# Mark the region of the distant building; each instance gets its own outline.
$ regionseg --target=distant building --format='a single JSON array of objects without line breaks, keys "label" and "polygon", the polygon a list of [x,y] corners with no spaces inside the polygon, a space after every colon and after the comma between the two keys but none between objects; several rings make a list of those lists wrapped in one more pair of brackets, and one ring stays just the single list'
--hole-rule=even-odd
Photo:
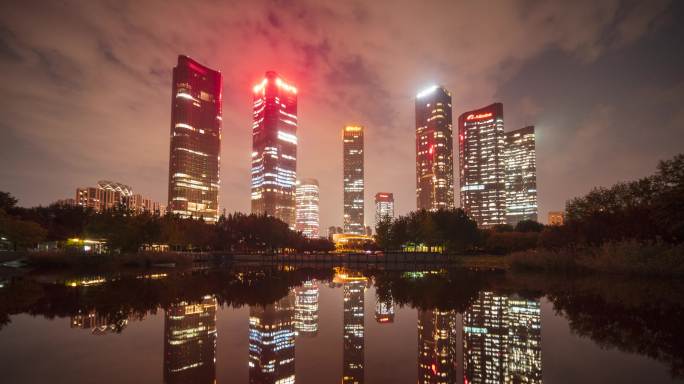
[{"label": "distant building", "polygon": [[295,229],[303,233],[305,237],[315,238],[319,237],[319,185],[317,179],[302,179],[297,182],[296,191],[296,222]]},{"label": "distant building", "polygon": [[181,55],[173,72],[171,111],[168,205],[169,212],[184,217],[202,218],[207,222],[217,222],[219,215],[218,193],[220,184],[220,149],[222,121],[221,103],[222,77],[220,72],[209,68],[186,56]]},{"label": "distant building", "polygon": [[384,324],[394,323],[394,317],[395,313],[394,308],[394,303],[391,297],[388,298],[382,301],[379,297],[376,303],[375,314],[375,319],[377,323]]},{"label": "distant building", "polygon": [[[125,209],[134,213],[141,213],[146,212],[164,214],[166,208],[158,202],[145,197],[139,194],[134,194],[131,187],[121,183],[104,180],[100,180],[96,187],[87,187],[77,188],[75,199],[68,199],[65,204],[69,205],[72,204],[86,208],[90,208],[97,212],[101,212],[110,209]],[[62,203],[61,199],[58,203]]]},{"label": "distant building", "polygon": [[364,225],[364,128],[360,126],[346,126],[343,131],[343,173],[344,181],[343,185],[344,191],[343,195],[344,203],[344,232],[351,234],[365,234]]},{"label": "distant building", "polygon": [[548,224],[551,225],[558,225],[556,226],[564,225],[564,221],[565,213],[562,211],[552,211],[548,212]]},{"label": "distant building", "polygon": [[274,71],[268,71],[262,81],[253,87],[253,115],[252,134],[253,142],[251,164],[251,213],[273,216],[288,224],[294,230],[296,222],[296,199],[297,131],[297,88],[288,83]]},{"label": "distant building", "polygon": [[163,369],[164,375],[163,382],[168,384],[183,383],[213,384],[216,379],[216,369],[215,362],[217,337],[216,326],[216,312],[217,306],[216,299],[212,296],[205,296],[201,301],[192,303],[182,302],[172,305],[165,310],[164,323],[164,354]]},{"label": "distant building", "polygon": [[442,86],[433,86],[417,94],[415,101],[416,139],[416,186],[417,208],[427,210],[450,209],[454,208],[454,194],[452,120],[452,105],[451,94]]},{"label": "distant building", "polygon": [[459,163],[460,185],[460,203],[469,216],[480,226],[487,227],[506,223],[505,156],[505,143],[503,113],[503,105],[499,102],[483,108],[466,112],[459,117]]},{"label": "distant building", "polygon": [[528,127],[505,133],[506,144],[504,153],[505,163],[506,212],[506,223],[515,226],[519,221],[529,220],[538,221],[537,208],[536,158],[535,141],[535,130],[533,125]]},{"label": "distant building", "polygon": [[249,313],[249,383],[295,383],[295,377],[295,295],[291,290],[287,295],[274,303],[263,306],[259,305],[250,306]]},{"label": "distant building", "polygon": [[392,219],[394,218],[394,200],[393,193],[385,192],[380,192],[375,195],[375,203],[376,211],[375,220],[376,224],[382,220],[387,218]]},{"label": "distant building", "polygon": [[318,332],[319,291],[318,282],[315,280],[308,280],[303,282],[301,286],[295,288],[295,312],[294,316],[295,328],[299,335],[306,336],[316,336]]}]

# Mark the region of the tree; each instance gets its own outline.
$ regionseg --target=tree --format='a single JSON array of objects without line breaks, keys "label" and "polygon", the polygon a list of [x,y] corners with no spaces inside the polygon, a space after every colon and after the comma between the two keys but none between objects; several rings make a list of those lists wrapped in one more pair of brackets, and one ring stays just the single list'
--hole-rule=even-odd
[{"label": "tree", "polygon": [[536,221],[532,220],[525,220],[518,222],[515,227],[515,231],[518,232],[540,232],[544,229],[544,225]]}]

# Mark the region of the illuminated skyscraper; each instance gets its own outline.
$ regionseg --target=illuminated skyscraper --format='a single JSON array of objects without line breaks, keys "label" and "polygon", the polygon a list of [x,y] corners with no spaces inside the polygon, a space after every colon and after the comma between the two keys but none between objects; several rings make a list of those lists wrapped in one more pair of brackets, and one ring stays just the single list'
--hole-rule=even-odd
[{"label": "illuminated skyscraper", "polygon": [[275,383],[282,384],[293,384],[295,380],[295,363],[294,294],[291,290],[288,295],[273,303],[265,306],[250,306],[249,329],[249,384],[255,384]]},{"label": "illuminated skyscraper", "polygon": [[541,312],[539,300],[529,300],[514,296],[508,299],[508,309],[509,337],[507,373],[506,383],[523,383],[542,384],[541,349]]},{"label": "illuminated skyscraper", "polygon": [[536,171],[535,130],[533,125],[506,133],[505,138],[506,142],[505,151],[505,176],[506,198],[506,223],[514,226],[519,222],[525,220],[537,221],[537,196]]},{"label": "illuminated skyscraper", "polygon": [[343,131],[343,165],[344,187],[344,232],[350,234],[365,234],[364,218],[364,128],[360,126],[346,126]]},{"label": "illuminated skyscraper", "polygon": [[221,103],[222,77],[221,73],[204,66],[185,55],[178,56],[178,64],[173,70],[173,77],[170,157],[169,168],[168,212],[185,217],[203,218],[206,222],[216,222],[219,216],[218,195],[220,180],[220,147],[222,122]]},{"label": "illuminated skyscraper", "polygon": [[384,192],[380,192],[375,195],[375,201],[376,213],[375,218],[376,224],[385,218],[394,219],[394,199],[392,193]]},{"label": "illuminated skyscraper", "polygon": [[476,221],[479,226],[489,226],[506,223],[506,201],[504,155],[505,142],[503,116],[503,105],[499,102],[486,107],[464,113],[459,118],[459,162],[460,184],[460,204],[472,219]]},{"label": "illuminated skyscraper", "polygon": [[217,307],[216,300],[213,296],[207,296],[197,303],[181,302],[173,305],[165,311],[164,332],[164,383],[168,384],[175,383],[186,383],[211,384],[215,382],[215,356],[217,335],[216,330],[216,311]]},{"label": "illuminated skyscraper", "polygon": [[459,382],[456,378],[456,336],[455,331],[456,313],[452,311],[435,310],[418,310],[418,384],[446,384]]},{"label": "illuminated skyscraper", "polygon": [[297,149],[297,88],[285,82],[275,71],[268,71],[262,81],[253,88],[254,95],[252,132],[253,142],[251,177],[251,212],[257,214],[265,214],[276,217],[288,224],[291,228],[295,228],[295,208]]},{"label": "illuminated skyscraper", "polygon": [[303,282],[300,287],[295,288],[295,328],[299,335],[308,336],[315,336],[318,332],[318,319],[319,291],[318,282],[315,280],[308,280]]},{"label": "illuminated skyscraper", "polygon": [[427,210],[450,209],[454,208],[454,181],[452,119],[452,113],[451,94],[442,86],[433,86],[421,92],[416,96],[415,105],[416,131],[416,184],[417,208]]},{"label": "illuminated skyscraper", "polygon": [[296,224],[295,229],[302,232],[307,237],[315,238],[319,236],[319,185],[317,179],[305,179],[297,181],[296,192]]}]

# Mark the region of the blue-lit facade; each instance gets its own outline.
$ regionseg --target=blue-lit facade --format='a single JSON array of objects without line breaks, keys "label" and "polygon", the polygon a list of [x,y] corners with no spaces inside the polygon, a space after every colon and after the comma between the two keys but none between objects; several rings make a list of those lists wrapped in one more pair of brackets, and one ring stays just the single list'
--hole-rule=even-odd
[{"label": "blue-lit facade", "polygon": [[296,212],[297,126],[297,89],[283,80],[276,72],[268,71],[261,82],[254,87],[253,120],[252,130],[253,144],[251,159],[251,213],[271,215],[281,220],[294,229],[296,217]]},{"label": "blue-lit facade", "polygon": [[288,295],[273,303],[265,306],[251,306],[249,312],[249,383],[254,384],[274,383],[283,384],[291,384],[295,382],[295,330],[294,326],[295,298],[294,292],[290,291]]}]

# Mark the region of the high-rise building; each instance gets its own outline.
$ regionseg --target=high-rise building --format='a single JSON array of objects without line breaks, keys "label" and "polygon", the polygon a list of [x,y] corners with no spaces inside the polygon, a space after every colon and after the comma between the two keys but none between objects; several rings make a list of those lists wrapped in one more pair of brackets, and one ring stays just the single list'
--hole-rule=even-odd
[{"label": "high-rise building", "polygon": [[560,211],[551,211],[549,212],[548,213],[548,224],[551,225],[557,225],[559,226],[564,224],[564,212]]},{"label": "high-rise building", "polygon": [[220,72],[209,68],[186,56],[181,55],[173,72],[171,124],[168,201],[168,212],[184,217],[201,218],[207,222],[217,222],[219,214],[218,195],[220,181],[220,149],[222,118],[221,106],[222,76]]},{"label": "high-rise building", "polygon": [[346,126],[343,131],[343,156],[344,198],[344,232],[350,234],[365,234],[364,221],[364,128],[361,126]]},{"label": "high-rise building", "polygon": [[506,201],[504,155],[505,144],[503,114],[503,105],[499,102],[486,107],[464,113],[459,118],[459,163],[460,185],[460,204],[471,218],[480,226],[486,227],[506,223]]},{"label": "high-rise building", "polygon": [[251,167],[251,212],[257,214],[264,214],[276,217],[295,229],[297,144],[297,88],[289,84],[274,71],[268,71],[262,81],[253,88],[254,97],[252,134],[253,140]]},{"label": "high-rise building", "polygon": [[164,323],[164,383],[188,383],[211,384],[215,382],[216,373],[215,358],[217,335],[216,330],[216,312],[217,306],[216,299],[212,296],[205,296],[201,301],[193,303],[183,302],[171,305],[165,312]]},{"label": "high-rise building", "polygon": [[506,199],[506,223],[514,226],[519,222],[525,220],[537,221],[537,200],[536,167],[535,132],[534,125],[505,133],[505,177]]},{"label": "high-rise building", "polygon": [[274,303],[263,306],[250,306],[249,315],[249,384],[255,384],[270,383],[289,384],[295,383],[295,334],[294,323],[295,301],[294,292],[290,291],[287,295]]},{"label": "high-rise building", "polygon": [[393,193],[384,192],[380,192],[375,195],[375,205],[376,209],[375,220],[376,224],[382,220],[387,218],[392,219],[394,218],[394,200]]},{"label": "high-rise building", "polygon": [[454,185],[452,107],[451,95],[443,86],[433,86],[417,94],[415,102],[416,136],[416,184],[417,208],[427,210],[450,209],[454,208]]},{"label": "high-rise building", "polygon": [[317,179],[303,179],[296,182],[296,222],[295,229],[303,233],[305,237],[315,238],[319,236],[319,185]]},{"label": "high-rise building", "polygon": [[382,324],[387,323],[393,323],[395,314],[394,307],[394,303],[391,297],[381,300],[379,297],[376,303],[375,314],[375,321]]},{"label": "high-rise building", "polygon": [[295,324],[295,329],[299,335],[308,336],[316,336],[318,332],[319,291],[318,282],[315,280],[308,280],[303,282],[301,286],[295,288],[295,312],[294,316]]},{"label": "high-rise building", "polygon": [[456,382],[456,339],[455,329],[456,315],[455,311],[431,310],[422,310],[418,309],[418,384],[447,384]]}]

